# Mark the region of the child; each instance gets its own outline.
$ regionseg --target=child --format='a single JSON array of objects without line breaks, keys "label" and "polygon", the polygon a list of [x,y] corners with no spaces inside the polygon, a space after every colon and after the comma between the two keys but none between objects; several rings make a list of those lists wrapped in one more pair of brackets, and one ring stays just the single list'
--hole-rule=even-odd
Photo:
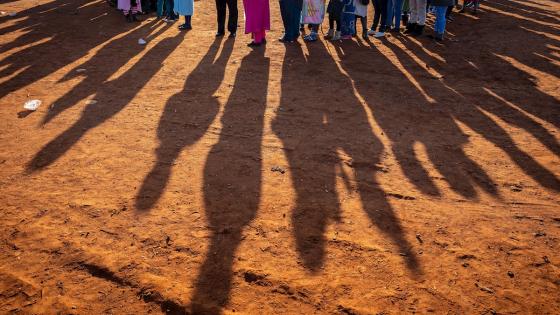
[{"label": "child", "polygon": [[140,0],[118,0],[118,9],[123,11],[124,14],[127,21],[130,22],[138,21],[137,16],[136,18],[137,13],[142,11],[141,3]]},{"label": "child", "polygon": [[177,17],[174,12],[174,1],[172,0],[158,0],[157,5],[157,13],[158,17],[165,16],[163,20],[166,22],[173,23],[177,20]]},{"label": "child", "polygon": [[246,19],[245,33],[252,33],[252,42],[247,45],[250,47],[257,47],[262,45],[266,43],[266,30],[270,30],[270,19],[269,0],[245,0],[243,1]]},{"label": "child", "polygon": [[[374,7],[374,18],[373,23],[369,31],[368,30],[368,35],[372,35],[377,38],[385,36],[385,31],[387,27],[388,4],[388,0],[372,0]],[[379,22],[381,24],[378,29]]]},{"label": "child", "polygon": [[325,12],[325,0],[304,0],[303,4],[302,15],[302,24],[309,24],[311,28],[311,33],[305,36],[303,40],[311,42],[318,40],[318,30],[323,21]]},{"label": "child", "polygon": [[[344,6],[342,0],[330,0],[327,9],[328,14],[329,12],[329,30],[326,38],[333,40],[340,40],[341,36],[341,21],[342,11]],[[334,27],[336,23],[336,28]]]},{"label": "child", "polygon": [[194,1],[192,0],[174,0],[174,9],[175,13],[179,15],[183,15],[185,18],[185,23],[179,26],[179,30],[192,30],[191,19],[194,9]]},{"label": "child", "polygon": [[343,8],[341,16],[341,39],[351,39],[353,34],[355,33],[355,22],[356,20],[355,15],[355,11],[354,0],[343,0]]},{"label": "child", "polygon": [[[402,16],[403,0],[389,0],[388,3],[388,18],[387,25],[390,29],[390,32],[395,33],[400,33],[400,25]],[[393,23],[394,20],[394,25]]]},{"label": "child", "polygon": [[426,0],[409,0],[410,12],[410,17],[409,22],[404,33],[408,35],[417,36],[422,35],[425,25],[426,19]]},{"label": "child", "polygon": [[436,16],[436,20],[434,25],[434,29],[435,33],[432,37],[437,41],[442,41],[445,32],[446,20],[446,13],[449,6],[454,4],[454,0],[431,0],[431,4],[434,9]]},{"label": "child", "polygon": [[367,7],[369,3],[369,0],[353,0],[355,9],[355,19],[354,23],[355,27],[354,32],[355,30],[354,35],[357,35],[357,22],[359,18],[362,26],[362,36],[363,40],[368,38],[367,19]]}]

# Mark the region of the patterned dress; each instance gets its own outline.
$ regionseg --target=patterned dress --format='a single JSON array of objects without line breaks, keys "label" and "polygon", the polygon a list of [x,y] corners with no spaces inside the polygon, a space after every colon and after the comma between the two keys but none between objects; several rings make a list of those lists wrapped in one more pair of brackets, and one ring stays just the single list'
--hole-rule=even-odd
[{"label": "patterned dress", "polygon": [[[118,9],[123,11],[126,16],[130,13],[135,14],[142,11],[141,0],[118,0],[118,6],[117,4]],[[132,3],[136,3],[133,6]]]},{"label": "patterned dress", "polygon": [[302,24],[311,24],[318,25],[322,24],[324,18],[325,12],[325,0],[304,0],[303,4],[302,15]]}]

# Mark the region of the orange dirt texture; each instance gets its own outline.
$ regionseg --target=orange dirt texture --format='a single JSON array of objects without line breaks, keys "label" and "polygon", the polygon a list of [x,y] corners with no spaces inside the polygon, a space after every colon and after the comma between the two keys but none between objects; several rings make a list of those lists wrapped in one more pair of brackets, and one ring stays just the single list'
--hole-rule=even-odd
[{"label": "orange dirt texture", "polygon": [[[151,14],[140,16],[142,22],[127,23],[122,14],[102,0],[4,0],[0,4],[0,314],[413,314],[560,314],[560,2],[552,0],[484,0],[478,15],[453,13],[444,42],[393,34],[381,39],[357,37],[351,40],[284,44],[277,41],[283,30],[278,1],[270,1],[272,26],[266,46],[249,48],[250,35],[245,34],[241,0],[238,38],[215,38],[216,17],[214,1],[196,1],[192,32],[181,31]],[[22,104],[35,98],[43,102],[36,111],[25,111]],[[429,14],[427,32],[431,34],[434,17]]]}]

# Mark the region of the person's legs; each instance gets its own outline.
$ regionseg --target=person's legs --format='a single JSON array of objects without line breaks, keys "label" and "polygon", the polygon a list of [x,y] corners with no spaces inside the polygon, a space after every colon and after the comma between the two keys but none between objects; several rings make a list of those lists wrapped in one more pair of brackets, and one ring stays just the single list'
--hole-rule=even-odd
[{"label": "person's legs", "polygon": [[436,33],[436,39],[440,39],[441,40],[445,31],[446,21],[446,15],[447,7],[445,6],[435,6],[436,19],[434,27],[434,29]]},{"label": "person's legs", "polygon": [[225,33],[225,28],[226,8],[226,0],[215,0],[217,13],[217,22],[218,26],[217,35],[221,35]]},{"label": "person's legs", "polygon": [[380,21],[381,19],[381,24],[379,30],[379,32],[385,32],[390,22],[387,18],[388,18],[388,13],[387,8],[388,4],[388,0],[380,0],[381,8],[381,16]]},{"label": "person's legs", "polygon": [[372,25],[370,29],[373,31],[376,31],[378,27],[380,21],[381,13],[381,0],[372,0],[374,8],[374,17]]},{"label": "person's legs", "polygon": [[280,0],[279,3],[280,11],[283,24],[284,28],[284,35],[280,38],[283,39],[287,39],[288,37],[288,24],[287,5],[286,0]]},{"label": "person's legs", "polygon": [[416,11],[417,15],[416,18],[417,22],[417,26],[415,28],[414,35],[418,36],[422,35],[425,26],[426,18],[426,13],[427,1],[425,0],[415,0],[416,2]]},{"label": "person's legs", "polygon": [[229,11],[228,26],[228,31],[233,34],[235,34],[237,30],[238,19],[238,15],[237,0],[227,0],[227,6]]},{"label": "person's legs", "polygon": [[296,1],[292,1],[293,5],[290,13],[291,23],[290,32],[291,30],[290,39],[292,40],[296,40],[299,36],[300,34],[299,27],[301,20],[301,13],[303,5],[303,0],[294,0]]},{"label": "person's legs", "polygon": [[177,14],[174,11],[174,0],[166,0],[167,14],[168,18],[173,21],[177,20],[178,18]]},{"label": "person's legs", "polygon": [[255,43],[259,44],[263,41],[264,37],[264,30],[260,30],[262,31],[253,32],[253,36],[254,40]]},{"label": "person's legs", "polygon": [[395,0],[387,0],[386,3],[385,16],[386,14],[386,26],[387,30],[391,29],[393,25],[394,11],[395,4]]},{"label": "person's legs", "polygon": [[165,0],[157,0],[156,9],[157,16],[160,17],[164,15],[164,4]]},{"label": "person's legs", "polygon": [[394,8],[393,12],[394,16],[394,28],[396,29],[400,29],[400,25],[402,16],[402,12],[403,2],[405,0],[394,0]]},{"label": "person's legs", "polygon": [[[362,28],[362,38],[366,39],[368,35],[367,22],[367,16],[361,17],[360,15],[360,20]],[[357,28],[357,23],[356,25],[356,30]]]}]

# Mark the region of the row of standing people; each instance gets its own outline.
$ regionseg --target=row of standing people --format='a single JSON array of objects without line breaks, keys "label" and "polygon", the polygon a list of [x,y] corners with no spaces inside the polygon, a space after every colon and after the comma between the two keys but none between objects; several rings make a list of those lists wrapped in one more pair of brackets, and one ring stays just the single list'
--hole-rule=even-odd
[{"label": "row of standing people", "polygon": [[[379,38],[384,36],[387,31],[399,33],[401,21],[405,21],[406,27],[405,34],[416,36],[422,35],[425,26],[427,13],[430,7],[436,17],[433,38],[439,41],[443,40],[447,19],[457,0],[332,0],[325,7],[325,0],[279,0],[281,15],[284,26],[284,34],[279,40],[286,43],[295,41],[301,36],[301,29],[302,25],[308,25],[312,32],[303,38],[307,41],[317,41],[319,27],[323,22],[326,13],[328,13],[329,29],[326,37],[332,40],[349,39],[357,33],[356,29],[358,20],[361,22],[364,39],[369,35]],[[266,43],[266,31],[270,30],[270,17],[269,0],[243,0],[245,17],[245,33],[252,35],[252,41],[247,45],[255,47]],[[175,22],[179,15],[184,16],[184,23],[179,25],[179,30],[192,30],[191,18],[194,12],[194,0],[158,0],[156,5],[158,16],[162,16],[166,22]],[[218,29],[215,36],[224,36],[226,29],[226,13],[229,9],[227,28],[230,37],[236,37],[238,23],[238,15],[237,0],[215,0],[216,4]],[[142,0],[118,0],[118,8],[123,11],[128,21],[137,21],[137,13],[142,12]],[[374,17],[371,27],[367,29],[367,12],[370,1],[374,7]],[[463,0],[463,11],[469,3],[473,3],[475,14],[478,7],[478,0]]]}]

